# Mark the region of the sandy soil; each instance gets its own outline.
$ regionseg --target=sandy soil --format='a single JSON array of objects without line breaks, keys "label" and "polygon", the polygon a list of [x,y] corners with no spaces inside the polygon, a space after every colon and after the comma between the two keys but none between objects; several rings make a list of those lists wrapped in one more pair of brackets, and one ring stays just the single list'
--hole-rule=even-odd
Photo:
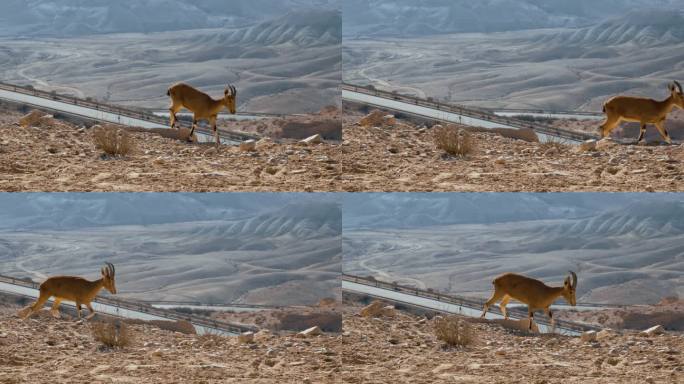
[{"label": "sandy soil", "polygon": [[221,147],[218,151],[210,145],[194,145],[144,132],[131,133],[138,147],[133,154],[121,159],[103,159],[93,143],[91,131],[72,124],[56,121],[36,127],[22,128],[16,123],[23,114],[8,111],[0,116],[0,191],[129,191],[162,191],[166,192],[185,191],[201,192],[208,191],[332,191],[340,189],[340,154],[339,145],[328,143],[308,146],[270,143],[260,147],[256,152],[242,152],[236,147]]},{"label": "sandy soil", "polygon": [[615,329],[642,329],[650,325],[657,324],[663,325],[667,329],[680,331],[684,331],[684,300],[680,300],[675,298],[665,299],[655,305],[650,305],[630,306],[614,309],[610,309],[598,311],[587,311],[561,310],[556,313],[563,318],[572,321],[585,323],[603,327],[609,327]]},{"label": "sandy soil", "polygon": [[594,152],[579,152],[568,146],[553,148],[547,144],[533,143],[506,138],[490,133],[474,133],[475,152],[464,159],[449,158],[435,147],[432,130],[399,120],[395,126],[363,127],[357,123],[364,116],[346,108],[343,129],[344,141],[342,147],[343,165],[342,188],[346,191],[465,191],[491,192],[610,191],[681,191],[684,187],[684,176],[681,165],[684,160],[684,145],[662,146],[615,146]]},{"label": "sandy soil", "polygon": [[473,323],[475,344],[459,349],[445,349],[442,342],[434,336],[433,321],[398,312],[394,318],[365,318],[358,315],[360,307],[351,307],[345,315],[343,343],[341,349],[343,364],[342,378],[349,383],[551,383],[675,383],[684,380],[681,355],[684,344],[684,337],[680,334],[667,334],[648,338],[632,333],[624,333],[596,342],[582,342],[579,337],[521,335],[490,323]]},{"label": "sandy soil", "polygon": [[53,383],[58,382],[81,383],[103,382],[108,383],[148,383],[152,382],[185,383],[335,383],[342,367],[338,350],[340,335],[325,335],[306,338],[277,337],[267,333],[258,333],[254,344],[238,344],[236,337],[200,336],[167,331],[148,325],[130,325],[133,344],[121,350],[107,350],[94,340],[90,330],[91,324],[50,318],[47,312],[23,322],[14,315],[16,307],[0,311],[0,383]]}]

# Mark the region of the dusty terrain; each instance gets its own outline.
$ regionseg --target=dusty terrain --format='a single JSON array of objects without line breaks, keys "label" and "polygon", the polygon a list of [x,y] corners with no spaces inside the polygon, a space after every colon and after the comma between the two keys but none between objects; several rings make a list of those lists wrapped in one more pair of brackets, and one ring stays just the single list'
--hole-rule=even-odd
[{"label": "dusty terrain", "polygon": [[339,297],[341,264],[341,210],[338,203],[324,195],[292,194],[288,196],[270,196],[266,194],[172,194],[132,194],[32,194],[23,197],[6,194],[0,197],[2,220],[0,231],[0,270],[3,275],[43,282],[48,276],[73,275],[95,280],[103,263],[112,262],[117,270],[117,298],[153,301],[189,301],[205,303],[242,303],[268,305],[316,305],[321,299]]},{"label": "dusty terrain", "polygon": [[[536,109],[563,111],[581,110],[599,112],[604,101],[617,94],[637,95],[662,99],[668,96],[667,82],[684,78],[684,71],[679,64],[682,60],[682,17],[678,12],[650,10],[630,11],[624,9],[612,11],[610,17],[574,28],[527,29],[493,33],[463,33],[413,37],[396,34],[384,24],[377,25],[376,18],[368,18],[367,24],[377,31],[389,31],[388,37],[345,37],[343,44],[344,81],[361,85],[373,85],[380,89],[481,107]],[[496,2],[495,10],[479,12],[489,19],[499,16],[509,21],[518,21],[509,15],[523,12],[527,17],[534,11],[512,2]],[[396,24],[419,23],[411,13],[406,22],[395,19]],[[483,16],[478,15],[454,23],[461,26]],[[451,20],[458,18],[449,13],[431,12]],[[414,29],[430,31],[429,21]],[[374,10],[386,17],[385,7]],[[584,12],[594,14],[595,5],[591,5],[592,12]],[[405,13],[413,7],[404,7]]]},{"label": "dusty terrain", "polygon": [[[270,17],[266,20],[251,20],[249,24],[232,27],[210,29],[208,23],[197,25],[184,30],[152,33],[118,33],[56,38],[48,37],[26,38],[0,37],[0,78],[5,82],[22,85],[32,85],[38,89],[81,97],[91,97],[101,101],[130,106],[165,109],[169,106],[166,91],[174,82],[185,81],[215,97],[221,96],[226,84],[234,84],[238,90],[238,111],[293,114],[314,112],[327,105],[340,105],[338,86],[341,76],[341,13],[324,7],[309,6],[305,9]],[[125,26],[130,18],[119,14],[120,31],[135,31],[135,25]],[[105,26],[94,26],[101,33],[109,29]],[[82,12],[76,16],[91,18],[91,14]],[[116,26],[117,20],[105,23]],[[162,8],[174,7],[165,3]]]},{"label": "dusty terrain", "polygon": [[684,336],[670,333],[649,338],[626,332],[595,342],[584,342],[578,337],[524,335],[507,330],[498,325],[483,323],[472,323],[476,343],[459,349],[443,349],[443,343],[434,337],[433,326],[434,321],[398,312],[394,318],[365,318],[358,315],[360,307],[353,305],[345,315],[341,352],[343,361],[342,376],[345,383],[429,383],[438,382],[461,383],[636,383],[676,383],[684,380],[684,371],[682,367]]},{"label": "dusty terrain", "polygon": [[613,309],[609,309],[598,311],[584,311],[562,310],[557,312],[558,316],[570,321],[579,322],[616,329],[644,329],[655,324],[661,324],[667,329],[681,332],[684,331],[684,300],[674,298],[664,299],[660,302],[654,305],[630,306]]},{"label": "dusty terrain", "polygon": [[315,326],[319,326],[323,332],[341,332],[342,328],[341,297],[341,291],[338,299],[327,299],[321,300],[317,306],[307,306],[289,307],[259,311],[247,311],[243,312],[227,311],[217,311],[208,313],[211,318],[221,321],[254,326],[260,329],[267,329],[273,332],[283,333],[300,332]]},{"label": "dusty terrain", "polygon": [[475,149],[473,154],[461,159],[445,157],[443,152],[437,149],[430,129],[399,120],[396,126],[366,127],[356,124],[364,115],[345,108],[342,151],[343,163],[342,189],[346,191],[511,191],[545,192],[556,191],[681,191],[684,187],[684,176],[681,165],[684,160],[684,146],[613,146],[593,152],[578,152],[569,146],[555,146],[510,139],[486,132],[473,134]]},{"label": "dusty terrain", "polygon": [[55,121],[35,127],[23,128],[16,123],[23,114],[8,111],[0,117],[0,191],[132,191],[161,191],[165,192],[186,191],[200,192],[209,191],[334,191],[340,189],[339,182],[341,171],[339,145],[329,143],[307,146],[294,143],[286,144],[267,143],[253,152],[242,152],[236,147],[223,146],[217,151],[212,145],[194,145],[150,133],[132,132],[137,148],[132,154],[123,158],[103,160],[93,143],[91,131],[73,124]]},{"label": "dusty terrain", "polygon": [[[610,305],[656,304],[666,297],[684,297],[684,270],[681,263],[684,206],[679,198],[668,195],[650,195],[640,198],[635,195],[612,208],[595,207],[567,204],[562,195],[546,204],[535,197],[515,194],[509,198],[490,195],[469,199],[418,196],[406,199],[383,196],[376,212],[386,207],[385,219],[373,212],[373,195],[362,209],[369,215],[360,221],[351,210],[345,210],[345,221],[359,223],[345,225],[343,240],[343,272],[359,276],[371,276],[382,281],[484,299],[490,297],[494,277],[513,271],[537,278],[553,286],[560,286],[569,269],[575,271],[580,278],[576,294],[579,303],[594,303]],[[586,194],[585,198],[598,206],[618,197]],[[430,219],[439,220],[440,211],[451,211],[456,218],[444,219],[445,224],[431,224]],[[507,214],[520,217],[535,215],[556,217],[552,219],[507,218]],[[391,222],[404,223],[407,227],[391,226]],[[500,216],[491,211],[503,211]]]},{"label": "dusty terrain", "polygon": [[94,340],[90,330],[92,323],[79,323],[72,320],[55,320],[46,313],[23,322],[13,314],[18,308],[0,309],[0,383],[46,383],[63,382],[78,383],[105,382],[132,383],[166,382],[199,383],[326,383],[339,382],[341,359],[339,355],[340,336],[327,334],[308,338],[277,337],[267,333],[257,333],[254,344],[238,344],[237,337],[199,336],[167,331],[148,325],[130,325],[132,344],[120,350],[107,350]]}]

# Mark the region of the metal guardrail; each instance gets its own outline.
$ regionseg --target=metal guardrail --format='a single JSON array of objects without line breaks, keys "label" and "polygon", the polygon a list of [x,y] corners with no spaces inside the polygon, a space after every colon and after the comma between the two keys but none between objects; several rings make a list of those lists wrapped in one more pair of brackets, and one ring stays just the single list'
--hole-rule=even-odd
[{"label": "metal guardrail", "polygon": [[273,306],[253,304],[235,303],[212,303],[210,304],[198,302],[176,301],[157,301],[143,300],[139,302],[151,305],[190,306],[215,307],[224,307],[247,308],[270,309],[274,309],[274,310],[287,308],[289,307],[283,306]]},{"label": "metal guardrail", "polygon": [[[162,125],[168,125],[167,119],[159,117],[145,111],[132,109],[98,102],[91,100],[62,95],[55,93],[37,90],[33,88],[19,86],[0,82],[0,89],[64,103],[128,117]],[[242,141],[252,139],[260,139],[259,135],[240,132],[230,131],[219,129],[219,135],[227,140]],[[196,126],[196,131],[208,135],[213,135],[213,131]],[[191,128],[191,124],[179,120],[178,123],[181,127]],[[92,117],[86,117],[92,119]]]},{"label": "metal guardrail", "polygon": [[528,109],[509,108],[484,108],[491,113],[501,112],[504,113],[514,113],[523,114],[527,113],[532,114],[564,115],[572,115],[585,116],[600,117],[605,115],[600,112],[576,111],[564,111],[556,110],[552,111],[548,110]]},{"label": "metal guardrail", "polygon": [[[342,279],[346,281],[368,286],[396,292],[449,304],[465,307],[472,309],[481,310],[486,300],[476,300],[442,293],[432,290],[426,290],[382,282],[371,278],[356,276],[347,274],[343,274]],[[599,330],[600,328],[588,325],[582,324],[556,319],[555,323],[557,327],[566,329],[577,332],[581,332],[589,330]],[[527,312],[513,307],[507,310],[510,317],[517,318],[527,318]],[[535,317],[534,322],[550,327],[550,322],[543,318]],[[490,306],[489,311],[501,315],[502,314],[498,306]]]},{"label": "metal guardrail", "polygon": [[[105,297],[98,295],[94,301],[103,304],[122,309],[134,311],[178,321],[187,321],[195,325],[238,334],[249,331],[257,331],[258,328],[249,326],[239,325],[218,321],[196,316],[183,316],[172,311],[168,311],[155,308],[144,302],[130,301]],[[28,279],[19,279],[0,275],[0,282],[38,290],[40,284]]]},{"label": "metal guardrail", "polygon": [[386,99],[393,100],[437,110],[457,114],[468,117],[505,125],[516,128],[527,128],[543,134],[554,136],[575,141],[585,141],[591,139],[597,139],[598,136],[583,132],[574,131],[537,124],[533,124],[517,119],[509,118],[495,115],[490,111],[485,109],[467,108],[460,106],[442,103],[405,95],[383,91],[353,84],[343,83],[341,89],[353,92],[365,94]]}]

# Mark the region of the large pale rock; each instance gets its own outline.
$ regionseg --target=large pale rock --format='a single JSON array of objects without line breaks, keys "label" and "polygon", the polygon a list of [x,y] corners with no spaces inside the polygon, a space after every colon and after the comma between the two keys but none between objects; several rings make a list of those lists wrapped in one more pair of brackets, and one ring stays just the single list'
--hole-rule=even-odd
[{"label": "large pale rock", "polygon": [[584,152],[595,151],[597,148],[597,140],[593,139],[585,141],[579,145],[579,151]]},{"label": "large pale rock", "polygon": [[318,336],[322,334],[322,333],[321,329],[317,326],[315,326],[298,333],[299,338],[300,337],[305,337],[303,338],[309,337]]},{"label": "large pale rock", "polygon": [[582,332],[581,339],[584,342],[592,342],[597,340],[597,332],[592,330],[591,331],[587,331],[583,333]]},{"label": "large pale rock", "polygon": [[251,152],[256,150],[256,141],[251,139],[245,141],[240,144],[240,150],[244,152]]},{"label": "large pale rock", "polygon": [[35,124],[39,122],[41,118],[48,115],[38,110],[34,110],[24,116],[19,120],[19,124],[23,127],[27,127]]},{"label": "large pale rock", "polygon": [[641,335],[649,337],[655,336],[664,333],[664,329],[662,325],[657,325],[641,332]]},{"label": "large pale rock", "polygon": [[300,141],[300,143],[305,144],[318,144],[323,142],[322,136],[320,134],[316,134]]},{"label": "large pale rock", "polygon": [[269,147],[274,142],[269,138],[263,138],[256,142],[256,147],[257,149],[265,147]]},{"label": "large pale rock", "polygon": [[238,336],[238,343],[242,344],[246,344],[253,343],[254,341],[254,333],[250,331],[251,332],[246,332],[239,335]]}]

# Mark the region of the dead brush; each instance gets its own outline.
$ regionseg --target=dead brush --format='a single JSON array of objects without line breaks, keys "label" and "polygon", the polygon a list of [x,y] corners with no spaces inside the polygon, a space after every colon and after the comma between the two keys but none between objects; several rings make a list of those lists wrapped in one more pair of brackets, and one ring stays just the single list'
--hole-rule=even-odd
[{"label": "dead brush", "polygon": [[455,316],[437,317],[434,322],[434,331],[438,340],[443,341],[448,347],[464,347],[470,345],[474,342],[475,336],[472,326],[467,322]]},{"label": "dead brush", "polygon": [[568,151],[570,149],[570,145],[568,141],[560,137],[554,136],[548,136],[544,141],[540,143],[541,151],[545,153],[552,149],[559,153],[563,153]]},{"label": "dead brush", "polygon": [[434,141],[437,148],[444,151],[448,154],[455,157],[464,157],[470,154],[474,151],[474,144],[471,133],[466,130],[454,125],[449,125],[445,127],[438,127],[434,129]]},{"label": "dead brush", "polygon": [[122,322],[118,321],[113,323],[106,322],[94,323],[91,327],[92,334],[95,340],[104,346],[111,349],[119,349],[124,348],[130,345],[133,340],[127,325]]},{"label": "dead brush", "polygon": [[96,128],[93,134],[93,138],[96,148],[102,151],[109,156],[125,156],[131,153],[134,149],[135,145],[130,134],[126,130],[111,126],[106,126],[104,127]]}]

